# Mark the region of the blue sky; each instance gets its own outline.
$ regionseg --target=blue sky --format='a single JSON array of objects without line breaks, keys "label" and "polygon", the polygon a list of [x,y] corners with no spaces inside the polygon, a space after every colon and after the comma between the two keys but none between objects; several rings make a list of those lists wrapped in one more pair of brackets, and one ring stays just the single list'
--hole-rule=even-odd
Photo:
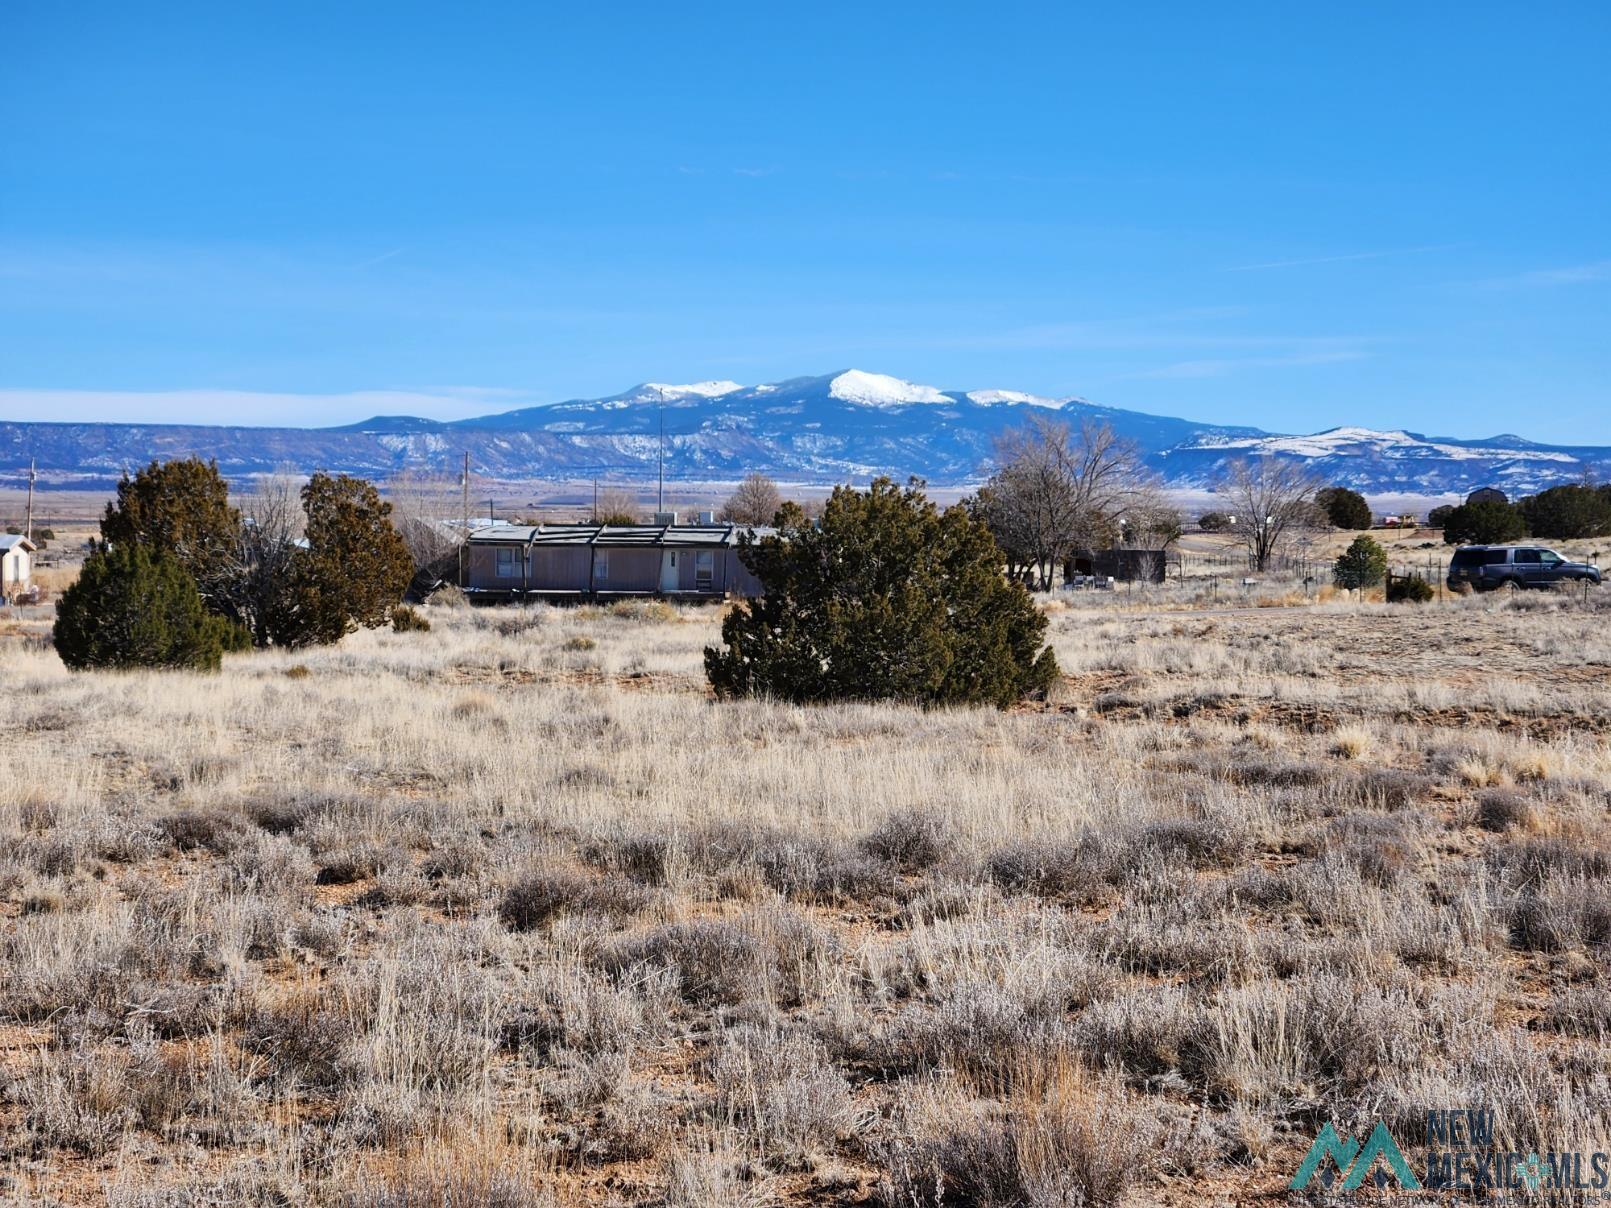
[{"label": "blue sky", "polygon": [[1353,423],[1467,437],[1510,431],[1549,441],[1611,445],[1611,5],[1589,3],[687,5],[61,3],[14,0],[0,8],[0,413],[6,417],[336,423],[391,409],[450,417],[620,390],[642,380],[760,382],[854,366],[955,389],[999,387],[1084,396],[1108,405],[1298,432]]}]

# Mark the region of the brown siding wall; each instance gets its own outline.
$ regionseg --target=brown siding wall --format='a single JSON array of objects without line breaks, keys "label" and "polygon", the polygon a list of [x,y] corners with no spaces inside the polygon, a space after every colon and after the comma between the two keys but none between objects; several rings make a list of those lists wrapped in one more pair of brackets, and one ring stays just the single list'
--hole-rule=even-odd
[{"label": "brown siding wall", "polygon": [[736,549],[724,551],[729,570],[729,575],[727,588],[732,594],[748,598],[758,597],[763,594],[761,582],[744,566]]},{"label": "brown siding wall", "polygon": [[608,552],[609,577],[595,580],[595,589],[604,592],[658,592],[661,566],[661,550],[657,548],[609,548],[600,546],[599,553]]},{"label": "brown siding wall", "polygon": [[[593,564],[593,549],[586,546],[533,546],[526,584],[532,592],[582,593],[590,590],[589,577]],[[591,585],[601,592],[656,592],[660,590],[663,549],[658,547],[598,548],[599,553],[608,552],[610,576]],[[737,549],[719,547],[710,551],[713,555],[711,593],[755,596],[761,593],[760,583],[742,566]],[[518,573],[512,578],[497,577],[497,545],[472,543],[469,562],[469,584],[472,588],[495,591],[520,591],[523,582]],[[698,549],[678,547],[678,591],[696,592]],[[516,569],[525,546],[514,544],[500,547],[516,551]]]},{"label": "brown siding wall", "polygon": [[[512,579],[500,579],[497,575],[497,546],[471,544],[469,558],[469,587],[496,590],[520,589],[519,577]],[[518,570],[518,555],[516,565]]]},{"label": "brown siding wall", "polygon": [[588,590],[591,556],[589,548],[584,546],[555,546],[551,547],[534,547],[531,570],[532,591],[546,591],[583,592]]}]

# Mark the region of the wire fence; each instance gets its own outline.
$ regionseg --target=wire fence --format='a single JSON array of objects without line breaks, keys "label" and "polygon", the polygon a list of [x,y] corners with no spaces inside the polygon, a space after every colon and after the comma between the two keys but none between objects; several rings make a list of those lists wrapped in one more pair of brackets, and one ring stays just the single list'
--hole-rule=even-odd
[{"label": "wire fence", "polygon": [[[1335,583],[1332,561],[1289,557],[1261,572],[1251,571],[1244,558],[1194,558],[1170,564],[1168,577],[1162,582],[1108,579],[1089,575],[1055,588],[1045,597],[1075,608],[1200,609],[1290,606],[1330,601],[1339,603],[1381,601],[1386,588],[1396,580],[1414,579],[1426,582],[1431,591],[1430,601],[1451,602],[1469,595],[1448,588],[1446,575],[1449,552],[1433,550],[1389,559],[1386,581],[1366,590],[1346,589]],[[1602,593],[1611,595],[1611,591],[1585,579],[1550,585],[1547,592],[1528,591],[1526,595],[1552,594],[1588,606]]]}]

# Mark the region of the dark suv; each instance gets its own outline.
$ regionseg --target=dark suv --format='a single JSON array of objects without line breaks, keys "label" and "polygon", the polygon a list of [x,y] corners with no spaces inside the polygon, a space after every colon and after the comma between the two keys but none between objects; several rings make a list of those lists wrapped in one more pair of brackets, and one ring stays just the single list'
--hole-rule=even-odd
[{"label": "dark suv", "polygon": [[1536,546],[1471,546],[1458,549],[1452,557],[1448,574],[1448,586],[1454,590],[1469,588],[1481,591],[1508,588],[1548,587],[1557,583],[1586,580],[1597,585],[1601,582],[1601,570],[1593,565],[1568,560],[1553,550]]}]

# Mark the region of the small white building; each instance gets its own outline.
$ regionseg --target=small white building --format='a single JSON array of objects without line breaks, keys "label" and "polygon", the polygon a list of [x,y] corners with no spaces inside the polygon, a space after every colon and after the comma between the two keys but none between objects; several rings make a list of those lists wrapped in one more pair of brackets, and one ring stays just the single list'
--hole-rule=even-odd
[{"label": "small white building", "polygon": [[0,594],[8,598],[16,592],[25,589],[31,581],[31,555],[38,548],[24,536],[15,534],[0,534]]}]

